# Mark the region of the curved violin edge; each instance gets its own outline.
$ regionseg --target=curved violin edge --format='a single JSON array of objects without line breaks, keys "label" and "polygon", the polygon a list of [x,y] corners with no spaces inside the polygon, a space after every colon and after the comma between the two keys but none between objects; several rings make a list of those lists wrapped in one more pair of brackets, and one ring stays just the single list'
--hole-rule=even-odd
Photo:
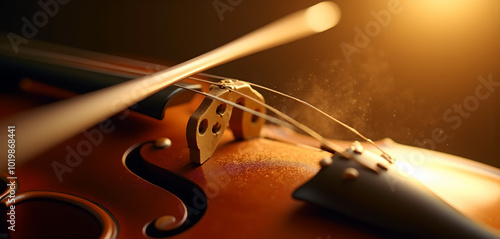
[{"label": "curved violin edge", "polygon": [[47,191],[29,191],[18,194],[15,198],[15,202],[11,201],[4,200],[3,202],[7,208],[12,205],[16,205],[27,201],[40,200],[49,200],[65,202],[83,209],[94,216],[98,220],[102,227],[102,231],[99,238],[106,239],[112,239],[117,238],[119,229],[116,219],[103,207],[95,203],[81,197],[76,196],[63,193]]}]

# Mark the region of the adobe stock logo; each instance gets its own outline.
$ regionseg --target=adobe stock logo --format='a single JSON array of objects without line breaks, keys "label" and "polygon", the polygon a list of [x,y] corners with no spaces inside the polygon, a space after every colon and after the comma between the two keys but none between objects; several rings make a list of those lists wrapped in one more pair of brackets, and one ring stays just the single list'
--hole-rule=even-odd
[{"label": "adobe stock logo", "polygon": [[[81,135],[86,136],[73,146],[69,145],[65,145],[66,155],[65,159],[56,159],[51,162],[51,166],[55,175],[61,184],[63,181],[63,175],[67,173],[72,173],[76,167],[77,167],[84,161],[86,157],[90,156],[94,149],[102,144],[106,135],[111,134],[116,128],[116,122],[125,120],[130,114],[130,109],[125,110],[114,119],[106,119],[93,128],[83,131]],[[134,108],[135,106],[130,107]]]},{"label": "adobe stock logo", "polygon": [[[462,102],[455,103],[454,105],[443,112],[442,120],[447,123],[449,123],[446,128],[451,128],[451,130],[457,130],[463,123],[469,117],[480,107],[481,103],[489,99],[500,86],[500,81],[494,81],[491,72],[487,77],[479,76],[477,77],[478,83],[474,89],[473,93],[463,98]],[[425,138],[421,140],[416,139],[414,142],[417,146],[434,150],[437,144],[442,144],[448,139],[448,135],[444,129],[440,127],[437,127],[432,130],[429,138]]]},{"label": "adobe stock logo", "polygon": [[[478,83],[474,89],[473,93],[463,98],[461,102],[453,104],[453,106],[444,111],[442,119],[444,122],[449,123],[445,128],[437,127],[430,131],[430,136],[423,139],[415,139],[414,144],[422,149],[416,149],[402,158],[398,158],[397,164],[398,164],[397,170],[406,177],[409,176],[413,176],[420,166],[426,162],[425,159],[429,157],[428,153],[424,149],[435,150],[437,145],[444,143],[448,140],[448,136],[447,132],[458,129],[462,125],[463,121],[471,116],[473,112],[477,110],[480,106],[481,102],[485,101],[491,97],[498,88],[500,88],[500,81],[494,81],[491,73],[486,77],[481,75],[477,77]],[[393,193],[396,189],[396,185],[400,182],[400,179],[388,176],[386,176],[386,180],[390,188]],[[444,130],[449,128],[451,130]]]},{"label": "adobe stock logo", "polygon": [[224,20],[224,14],[229,11],[230,12],[231,12],[239,5],[244,1],[242,0],[226,0],[225,2],[221,0],[214,0],[212,3],[213,6],[221,22]]},{"label": "adobe stock logo", "polygon": [[353,29],[356,34],[353,40],[355,44],[350,44],[345,42],[341,42],[339,46],[348,64],[351,62],[351,55],[355,53],[358,54],[362,51],[360,49],[366,48],[371,43],[371,39],[377,37],[380,33],[383,27],[387,27],[391,23],[392,19],[392,15],[400,14],[404,9],[399,0],[390,0],[387,5],[387,9],[383,9],[379,11],[371,10],[370,13],[375,20],[370,21],[366,23],[364,29],[359,28],[357,26]]},{"label": "adobe stock logo", "polygon": [[47,25],[49,21],[49,19],[55,17],[59,11],[60,5],[64,5],[70,2],[70,0],[39,0],[38,5],[41,9],[33,14],[30,20],[24,16],[21,19],[23,25],[21,28],[21,36],[12,32],[8,32],[7,36],[15,53],[19,53],[19,46],[22,44],[26,44],[30,41],[28,39],[34,38],[38,34],[39,30]]}]

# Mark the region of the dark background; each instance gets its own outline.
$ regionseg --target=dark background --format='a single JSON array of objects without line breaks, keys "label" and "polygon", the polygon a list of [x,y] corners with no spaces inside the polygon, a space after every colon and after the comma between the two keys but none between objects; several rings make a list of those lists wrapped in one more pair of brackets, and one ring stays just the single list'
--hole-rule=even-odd
[{"label": "dark background", "polygon": [[[445,121],[442,114],[474,96],[479,76],[487,77],[491,74],[493,81],[500,82],[500,1],[490,0],[467,1],[463,0],[443,0],[399,1],[403,12],[391,15],[390,21],[371,37],[369,44],[350,56],[348,62],[339,45],[343,42],[355,46],[356,27],[362,30],[375,19],[369,12],[387,10],[390,0],[337,0],[343,15],[338,26],[324,33],[213,68],[207,72],[263,84],[311,102],[354,127],[372,139],[390,138],[401,143],[420,146],[469,158],[500,167],[500,86],[464,117],[456,113],[451,113],[462,120],[458,127],[451,128],[456,122]],[[218,0],[232,9],[223,13],[222,21],[211,0],[131,1],[104,1],[72,0],[64,5],[60,5],[57,13],[41,28],[34,39],[105,53],[150,61],[156,63],[180,63],[226,43],[269,22],[294,11],[314,4],[319,1]],[[0,4],[0,31],[21,34],[23,16],[31,20],[34,14],[41,10],[36,1],[3,0]],[[340,139],[355,139],[353,135],[333,123],[320,119],[314,114],[266,93],[267,101],[310,125],[328,137]],[[439,140],[432,139],[432,134],[440,133]]]}]

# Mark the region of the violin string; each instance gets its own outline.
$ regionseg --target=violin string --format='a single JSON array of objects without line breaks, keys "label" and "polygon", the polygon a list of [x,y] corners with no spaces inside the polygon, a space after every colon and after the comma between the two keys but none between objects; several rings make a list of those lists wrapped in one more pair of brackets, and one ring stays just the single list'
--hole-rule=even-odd
[{"label": "violin string", "polygon": [[271,116],[265,114],[251,109],[241,105],[222,98],[218,97],[202,91],[186,87],[178,84],[174,84],[174,86],[197,93],[209,98],[220,101],[227,104],[257,116],[263,118],[268,121],[284,127],[291,128],[289,129],[295,130],[296,128],[295,126],[289,123],[275,117]]},{"label": "violin string", "polygon": [[[131,73],[146,74],[150,72],[135,71],[131,71],[130,69],[115,65],[111,64],[101,63],[98,61],[91,60],[80,57],[73,56],[55,53],[46,52],[33,49],[28,49],[27,53],[36,56],[41,56],[48,57],[53,61],[72,62],[78,63],[84,65],[98,66],[106,69],[110,69],[119,71],[123,71]],[[293,120],[296,125],[300,125],[299,128],[310,135],[315,138],[323,144],[328,147],[327,145],[329,141],[326,140],[321,136],[317,133],[304,125],[299,123],[278,110],[273,108],[266,104],[265,107],[279,115],[283,118],[287,118],[289,122]],[[271,122],[293,129],[293,127],[283,125],[284,121],[277,122],[277,118],[264,117],[262,113],[255,112],[250,112]],[[292,98],[292,97],[277,91],[258,85],[249,82],[245,82],[251,85],[262,88],[280,95]],[[198,73],[197,75],[203,76],[216,79],[226,79],[228,78],[213,75],[205,73]],[[187,77],[191,79],[211,84],[217,84],[217,82],[209,81],[194,77]],[[331,148],[339,152],[340,147],[338,147],[335,145],[331,145],[330,149]],[[242,106],[238,105],[234,107],[240,108]],[[308,105],[315,109],[319,110],[311,105]],[[256,102],[261,103],[260,100]],[[340,122],[335,119],[335,121]],[[323,114],[328,115],[322,112]],[[333,148],[337,148],[336,150]]]},{"label": "violin string", "polygon": [[[339,146],[328,141],[316,132],[274,108],[265,104],[263,106],[275,113],[293,124],[291,125],[277,118],[271,117],[256,111],[250,109],[241,109],[263,118],[264,118],[270,122],[292,129],[299,128],[310,135],[315,138],[328,149],[331,151],[343,152]],[[35,50],[32,50],[27,53],[37,56],[43,55],[55,61],[60,60],[64,60],[68,62],[73,62],[85,65],[98,66],[107,69],[121,71],[128,70],[125,68],[111,64],[107,64],[79,57],[69,56],[62,54],[52,54]],[[204,80],[196,77],[189,77],[187,78],[211,84],[217,84],[217,82]],[[202,73],[198,73],[197,75],[214,78],[222,79],[226,79],[228,78]],[[233,104],[230,102],[224,102],[238,108],[242,108],[242,106]],[[146,73],[148,72],[136,71],[130,71],[130,73]],[[196,92],[210,97],[212,96],[202,92]],[[245,97],[255,101],[252,97],[244,96]],[[181,86],[176,84],[178,87],[191,90]],[[226,100],[221,99],[217,99],[223,102]],[[255,102],[262,104],[259,100]],[[274,92],[283,95],[281,92]],[[245,83],[251,84],[249,81]]]},{"label": "violin string", "polygon": [[387,153],[379,147],[370,139],[362,134],[357,130],[336,118],[330,115],[311,104],[307,102],[296,97],[291,96],[270,88],[253,83],[249,82],[245,82],[252,86],[257,87],[288,98],[300,103],[308,107],[309,107],[325,116],[353,133],[372,145],[382,153],[382,157],[391,163],[395,162],[393,158]]},{"label": "violin string", "polygon": [[[345,154],[343,148],[336,144],[327,140],[318,133],[310,128],[292,118],[280,111],[252,97],[237,91],[233,91],[228,87],[228,91],[238,94],[248,99],[253,101],[269,110],[273,112],[284,119],[285,121],[248,108],[248,107],[243,106],[227,100],[221,98],[195,89],[191,89],[186,87],[175,84],[175,86],[195,92],[203,95],[212,99],[218,100],[222,102],[233,106],[242,110],[263,118],[273,123],[289,128],[293,130],[300,129],[308,134],[320,142],[328,152],[334,153],[335,152],[346,158],[351,157],[347,154]],[[190,79],[197,80],[197,79],[190,78]],[[205,80],[199,79],[203,82]]]},{"label": "violin string", "polygon": [[[396,160],[378,146],[370,139],[362,134],[358,131],[352,127],[325,112],[311,104],[305,101],[298,98],[281,92],[267,87],[250,82],[242,81],[250,85],[279,95],[293,100],[302,104],[318,112],[347,129],[367,142],[372,145],[381,152],[381,156],[390,163],[394,163]],[[210,74],[204,73],[197,74],[200,75],[216,79],[223,80],[235,80],[229,78]],[[207,83],[212,84],[222,85],[222,83],[215,81],[211,81],[202,79],[195,77],[189,77],[189,79]],[[281,112],[280,113],[291,119],[290,117],[285,114]],[[270,109],[272,111],[276,113],[275,111]]]},{"label": "violin string", "polygon": [[229,91],[240,95],[264,107],[292,124],[320,142],[324,146],[331,150],[340,153],[344,157],[349,158],[348,154],[343,154],[343,148],[340,146],[332,142],[327,140],[322,136],[318,133],[305,125],[301,123],[289,116],[273,107],[258,100],[241,92],[232,90],[233,89],[228,88]]}]

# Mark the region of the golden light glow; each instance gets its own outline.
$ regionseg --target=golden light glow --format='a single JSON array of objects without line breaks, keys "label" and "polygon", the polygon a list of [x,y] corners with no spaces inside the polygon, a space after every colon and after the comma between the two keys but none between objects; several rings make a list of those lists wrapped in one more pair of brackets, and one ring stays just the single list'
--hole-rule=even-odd
[{"label": "golden light glow", "polygon": [[313,30],[317,32],[321,32],[326,30],[336,25],[340,20],[341,16],[341,12],[339,8],[335,3],[331,2],[326,2],[326,1],[317,4],[311,7],[306,10],[306,20],[309,27]]},{"label": "golden light glow", "polygon": [[468,10],[471,4],[479,1],[467,0],[427,0],[425,1],[421,1],[422,4],[428,6],[429,10],[433,10],[437,12],[446,13],[457,13],[459,12]]},{"label": "golden light glow", "polygon": [[[498,177],[492,176],[482,171],[475,171],[472,167],[468,170],[455,166],[431,161],[427,161],[418,167],[413,167],[409,174],[421,182],[442,199],[458,210],[467,215],[481,221],[488,220],[488,215],[496,213],[487,210],[500,204],[500,190]],[[408,165],[400,162],[395,166],[406,172]]]},{"label": "golden light glow", "polygon": [[447,23],[451,24],[455,27],[460,28],[461,26],[470,24],[470,22],[475,22],[479,18],[484,11],[488,1],[460,0],[423,0],[412,2],[413,6],[420,14],[422,19],[432,20],[436,24]]},{"label": "golden light glow", "polygon": [[467,172],[457,169],[451,169],[447,167],[439,166],[427,167],[424,173],[416,174],[415,177],[433,191],[448,202],[459,209],[464,210],[468,208],[489,207],[498,203],[500,196],[500,189],[497,181],[493,180],[487,176],[479,174],[473,174],[469,171]]}]

